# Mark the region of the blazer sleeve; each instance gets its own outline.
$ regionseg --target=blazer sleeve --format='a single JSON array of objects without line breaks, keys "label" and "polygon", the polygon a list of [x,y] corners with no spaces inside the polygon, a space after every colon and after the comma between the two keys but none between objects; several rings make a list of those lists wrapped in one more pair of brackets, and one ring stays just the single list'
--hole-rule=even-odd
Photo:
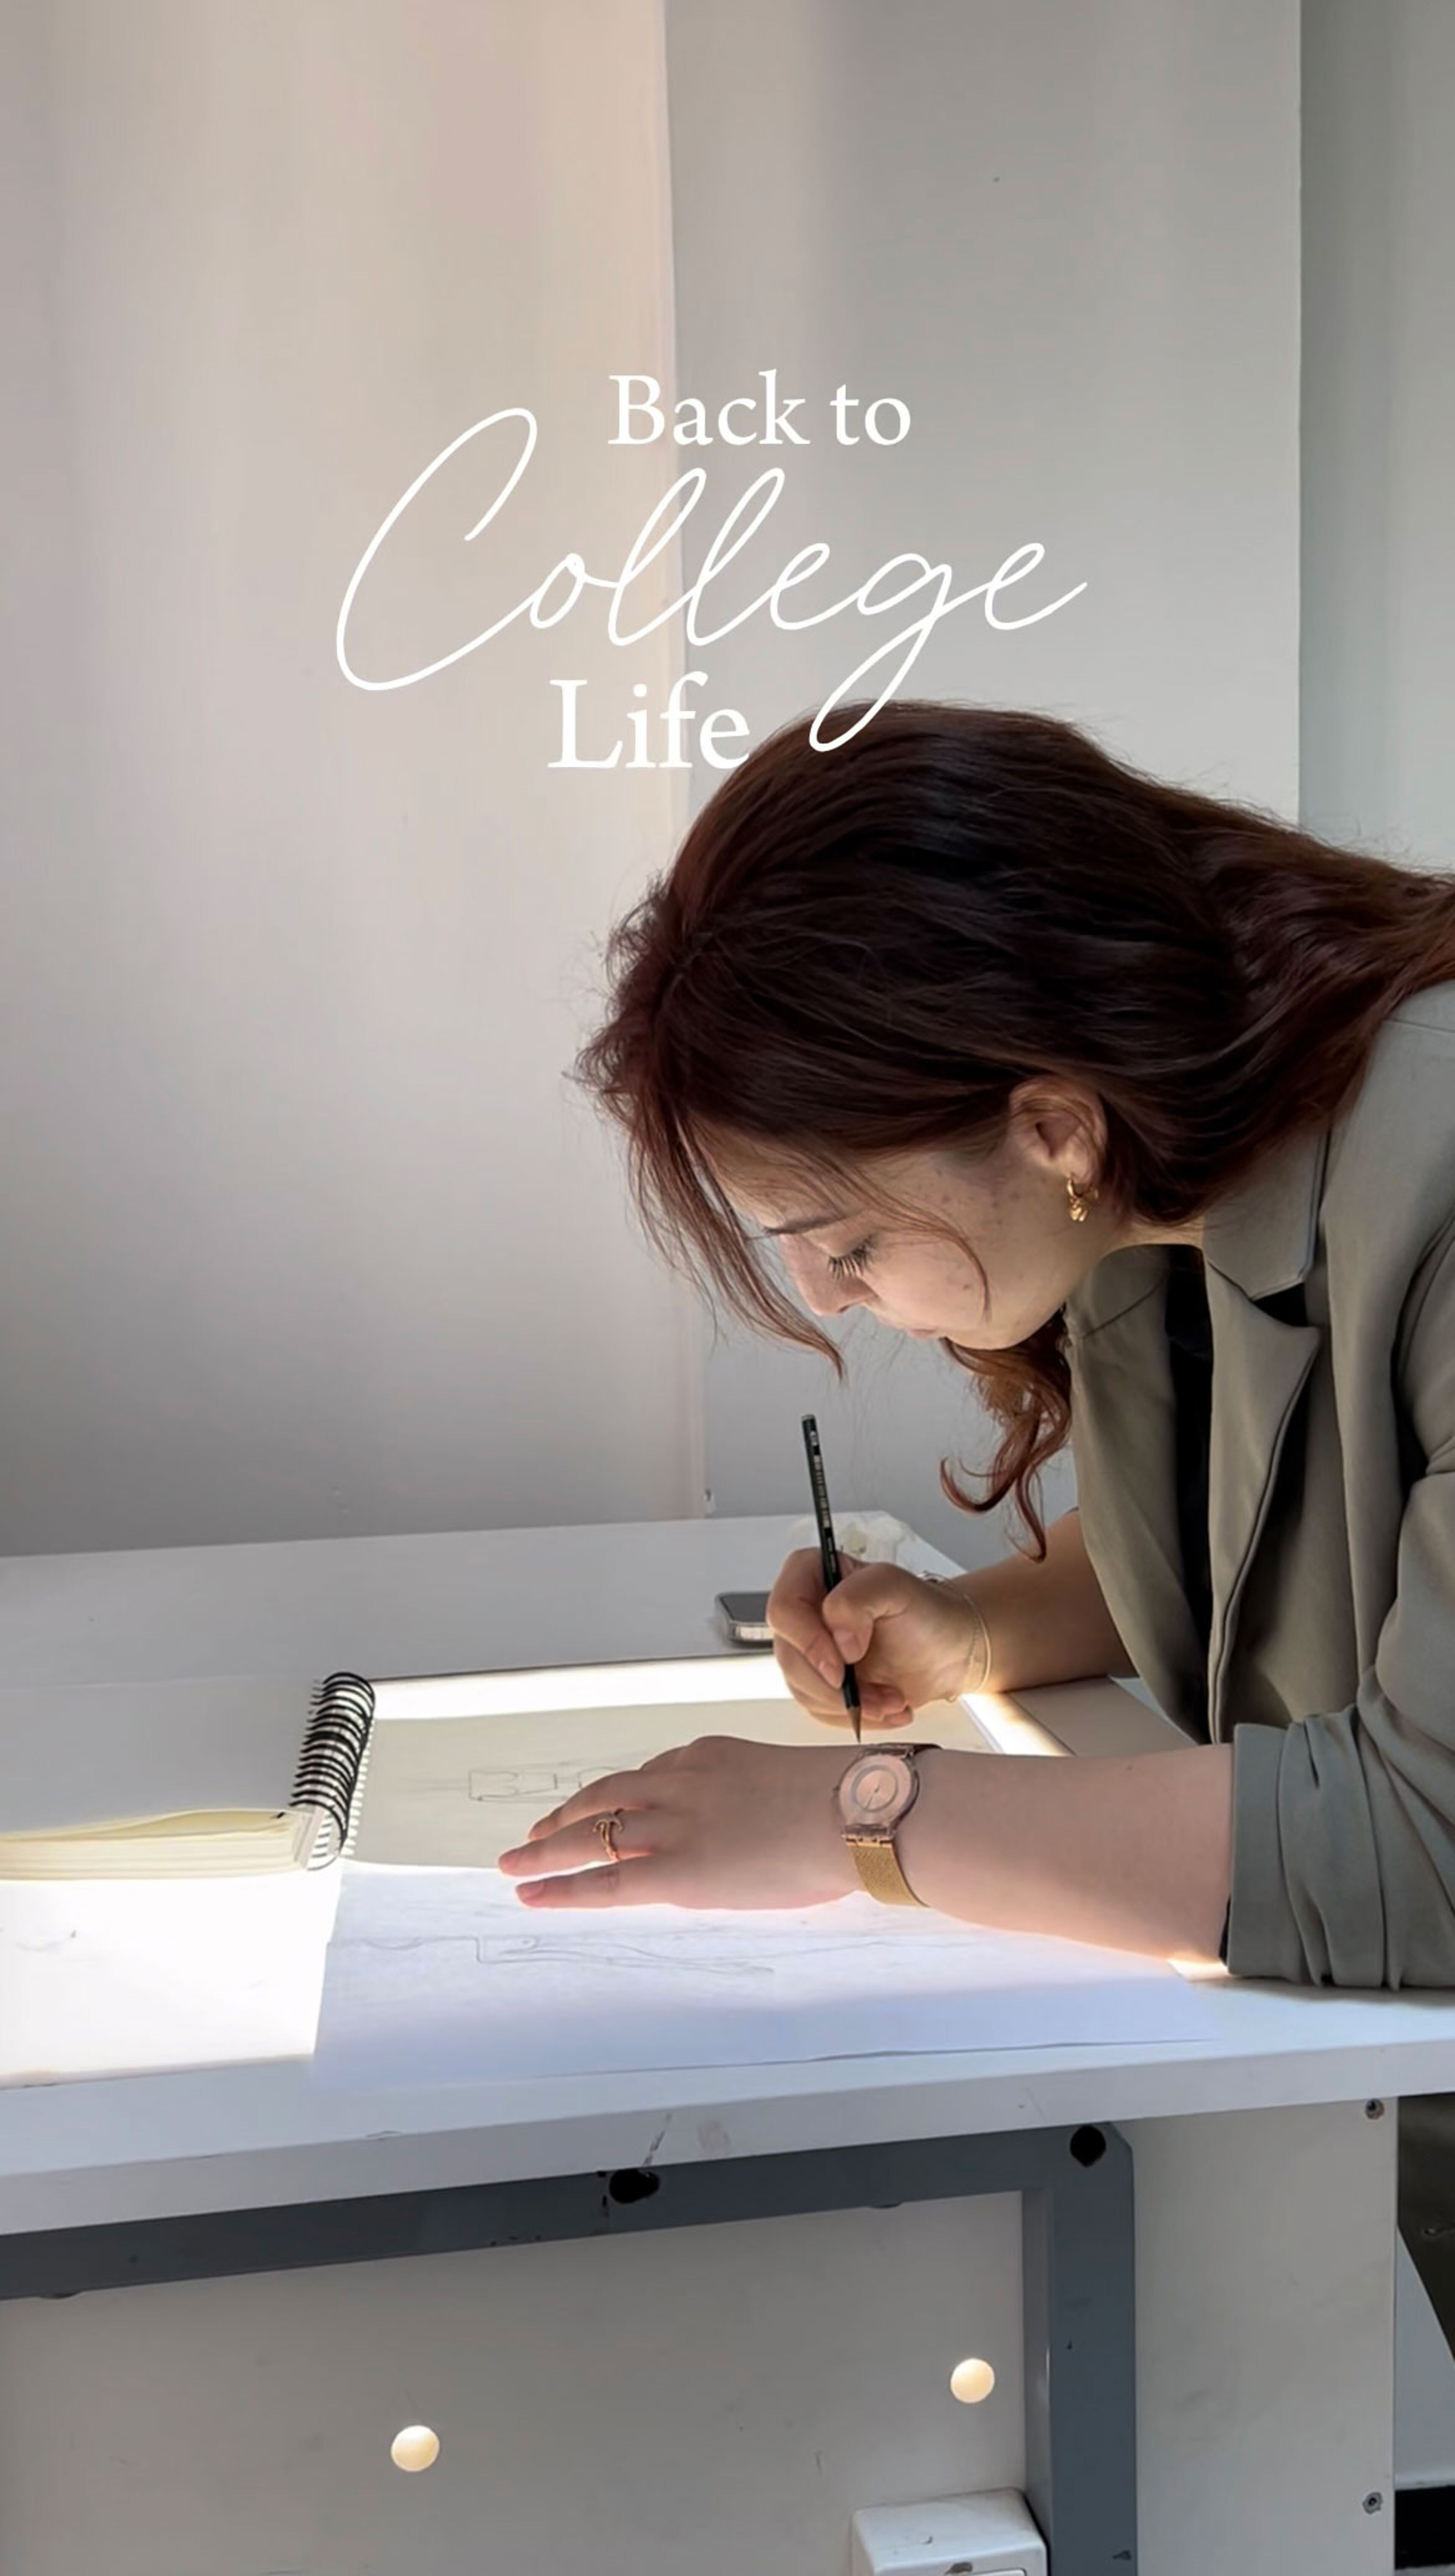
[{"label": "blazer sleeve", "polygon": [[1423,1471],[1409,1489],[1399,1528],[1395,1597],[1352,1705],[1281,1728],[1235,1727],[1231,1898],[1226,1953],[1230,1974],[1305,1984],[1357,1987],[1455,1987],[1455,1229],[1452,1225],[1420,1268],[1406,1303],[1395,1361],[1395,1386],[1413,1430]]}]

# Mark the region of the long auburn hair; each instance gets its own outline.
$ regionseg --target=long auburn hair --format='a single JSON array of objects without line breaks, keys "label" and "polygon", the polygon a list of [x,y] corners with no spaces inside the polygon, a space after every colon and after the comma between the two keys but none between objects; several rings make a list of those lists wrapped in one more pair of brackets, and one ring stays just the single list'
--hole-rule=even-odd
[{"label": "long auburn hair", "polygon": [[[1080,728],[1040,713],[924,700],[890,701],[849,739],[816,750],[807,718],[785,724],[730,773],[688,829],[674,862],[609,934],[610,1015],[578,1055],[576,1073],[626,1135],[632,1196],[657,1250],[752,1327],[825,1354],[842,1379],[842,1354],[774,1282],[707,1162],[708,1140],[770,1148],[776,1170],[849,1183],[862,1203],[894,1210],[865,1163],[913,1148],[993,1150],[1005,1131],[1009,1093],[1030,1076],[1056,1074],[1099,1095],[1107,1129],[1098,1185],[1120,1217],[1179,1224],[1201,1213],[1282,1138],[1331,1118],[1360,1078],[1381,1022],[1408,994],[1455,976],[1455,877],[1332,846],[1269,813],[1168,784],[1115,759]],[[941,1464],[943,1491],[966,1511],[988,1512],[1012,1492],[1040,1558],[1046,1541],[1031,1482],[1072,1428],[1061,1313],[1013,1348],[985,1351],[940,1344],[977,1382],[1002,1435],[979,1501]],[[841,709],[847,726],[866,713],[867,700]]]}]

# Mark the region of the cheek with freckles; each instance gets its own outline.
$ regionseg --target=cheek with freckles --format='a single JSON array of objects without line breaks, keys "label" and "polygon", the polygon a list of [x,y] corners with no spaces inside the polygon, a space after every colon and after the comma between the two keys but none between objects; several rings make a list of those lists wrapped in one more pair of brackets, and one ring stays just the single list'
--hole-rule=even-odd
[{"label": "cheek with freckles", "polygon": [[946,1246],[939,1260],[917,1266],[892,1283],[886,1279],[882,1297],[883,1313],[903,1330],[947,1338],[969,1348],[1004,1349],[1029,1337],[1055,1313],[1075,1280],[1061,1273],[1041,1235],[1033,1229],[1021,1243],[1004,1234],[978,1245],[984,1276],[953,1246]]},{"label": "cheek with freckles", "polygon": [[913,1333],[964,1337],[980,1323],[985,1309],[980,1276],[954,1246],[946,1245],[902,1253],[885,1261],[871,1272],[876,1308],[894,1327]]}]

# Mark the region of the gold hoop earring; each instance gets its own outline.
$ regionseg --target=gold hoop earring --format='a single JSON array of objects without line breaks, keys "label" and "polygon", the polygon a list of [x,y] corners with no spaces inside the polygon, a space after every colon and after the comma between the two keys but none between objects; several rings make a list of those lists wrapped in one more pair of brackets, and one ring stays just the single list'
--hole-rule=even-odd
[{"label": "gold hoop earring", "polygon": [[1094,1204],[1099,1194],[1097,1187],[1093,1185],[1083,1192],[1068,1175],[1066,1186],[1068,1196],[1070,1220],[1074,1223],[1085,1222],[1090,1205]]}]

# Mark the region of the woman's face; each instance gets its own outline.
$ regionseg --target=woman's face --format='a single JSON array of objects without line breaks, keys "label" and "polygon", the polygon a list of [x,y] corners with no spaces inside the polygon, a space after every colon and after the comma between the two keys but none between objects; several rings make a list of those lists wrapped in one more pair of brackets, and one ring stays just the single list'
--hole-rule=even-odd
[{"label": "woman's face", "polygon": [[797,1295],[814,1315],[827,1318],[860,1306],[891,1330],[980,1350],[1013,1347],[1046,1323],[1102,1256],[1123,1241],[1143,1239],[1139,1230],[1121,1231],[1102,1204],[1092,1203],[1083,1222],[1071,1220],[1067,1181],[1088,1185],[1096,1167],[1102,1131],[1093,1105],[1090,1133],[1085,1111],[1021,1087],[1000,1144],[987,1156],[927,1148],[875,1159],[873,1176],[928,1226],[954,1225],[974,1249],[981,1272],[953,1242],[917,1231],[902,1219],[882,1219],[837,1182],[817,1190],[775,1174],[766,1149],[742,1149],[714,1158],[721,1185],[750,1229],[774,1238]]}]

